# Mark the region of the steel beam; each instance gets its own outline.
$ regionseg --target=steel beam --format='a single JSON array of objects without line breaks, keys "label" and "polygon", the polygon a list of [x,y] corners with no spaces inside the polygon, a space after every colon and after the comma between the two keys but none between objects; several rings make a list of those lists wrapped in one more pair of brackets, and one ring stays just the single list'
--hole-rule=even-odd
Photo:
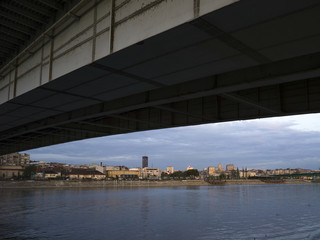
[{"label": "steel beam", "polygon": [[155,126],[159,126],[160,129],[160,127],[162,128],[166,128],[175,127],[174,125],[170,125],[164,124],[160,122],[159,123],[157,122],[152,122],[145,120],[140,119],[126,116],[120,115],[110,114],[112,115],[108,115],[108,117],[116,118],[139,123],[147,124],[151,124]]},{"label": "steel beam", "polygon": [[58,129],[72,131],[83,133],[87,133],[94,134],[98,136],[101,136],[108,135],[112,132],[108,131],[102,131],[101,129],[98,131],[94,129],[90,129],[86,127],[82,127],[69,125],[65,125],[63,126],[55,127],[53,128]]},{"label": "steel beam", "polygon": [[80,121],[76,123],[80,123],[82,125],[89,125],[101,128],[108,129],[115,129],[119,130],[132,131],[132,132],[136,130],[136,129],[127,128],[121,127],[114,125],[104,123],[104,118],[103,120],[90,122],[88,121]]},{"label": "steel beam", "polygon": [[38,28],[39,28],[39,24],[34,21],[24,17],[19,16],[3,10],[1,8],[0,10],[0,16],[1,16],[10,20],[14,22],[16,22],[28,27],[35,30]]},{"label": "steel beam", "polygon": [[[35,4],[31,1],[26,1],[16,0],[12,0],[15,2],[20,5],[24,7],[40,14],[46,17],[51,17],[53,14],[53,12],[49,10],[45,7],[40,6],[42,5]],[[55,2],[54,0],[53,2]]]},{"label": "steel beam", "polygon": [[25,41],[29,39],[30,37],[30,35],[22,33],[19,31],[13,30],[13,29],[1,26],[1,32],[14,38],[17,38],[23,41]]},{"label": "steel beam", "polygon": [[17,47],[18,46],[14,44],[9,42],[3,41],[2,42],[2,48],[4,48],[9,49],[11,53],[14,53],[16,51]]},{"label": "steel beam", "polygon": [[[76,121],[81,121],[97,117],[118,114],[139,109],[144,108],[201,97],[217,95],[243,90],[285,83],[320,76],[320,69],[318,64],[320,61],[320,53],[309,55],[263,65],[235,71],[228,73],[219,74],[214,77],[209,77],[195,80],[184,83],[152,90],[148,92],[137,94],[84,108],[72,111],[67,114],[62,114],[29,124],[22,128],[14,129],[7,132],[3,132],[1,140],[9,138],[30,132],[61,125]],[[296,72],[291,72],[293,68]]]},{"label": "steel beam", "polygon": [[56,10],[62,10],[64,9],[64,5],[56,1],[48,0],[36,0],[39,2],[47,6]]},{"label": "steel beam", "polygon": [[185,116],[199,119],[206,121],[211,122],[218,120],[219,119],[210,119],[205,117],[201,115],[192,114],[188,112],[178,110],[174,108],[167,107],[162,105],[158,106],[154,106],[154,108],[163,110],[178,114],[185,115]]},{"label": "steel beam", "polygon": [[229,34],[223,31],[216,26],[199,17],[195,20],[191,22],[191,24],[199,29],[204,32],[211,35],[212,36],[217,38],[229,46],[248,56],[256,61],[260,63],[267,63],[271,61],[268,58],[256,51],[237,39],[233,37]]},{"label": "steel beam", "polygon": [[[5,44],[11,44],[18,45],[18,46],[24,42],[20,40],[5,34],[1,34],[0,37],[0,41],[1,39],[4,43],[5,41]],[[11,62],[12,65],[15,62]]]},{"label": "steel beam", "polygon": [[23,10],[23,9],[18,7],[13,4],[10,4],[6,1],[4,1],[1,3],[3,8],[5,8],[10,11],[13,11],[18,14],[29,19],[43,24],[48,22],[47,21],[44,17],[42,17],[37,15],[27,10]]},{"label": "steel beam", "polygon": [[5,20],[1,20],[1,21],[7,28],[12,29],[18,32],[28,35],[32,35],[36,32],[34,31],[29,28],[24,26],[25,25],[19,25],[21,24],[14,23],[10,21]]},{"label": "steel beam", "polygon": [[240,94],[232,93],[224,93],[219,95],[221,96],[228,99],[237,102],[242,103],[244,104],[255,108],[267,112],[265,113],[270,113],[278,115],[282,114],[281,113],[281,112],[270,108],[254,102],[254,101],[245,97],[238,95]]},{"label": "steel beam", "polygon": [[113,68],[100,64],[96,63],[92,63],[91,66],[101,70],[104,70],[111,73],[123,76],[128,77],[132,79],[134,79],[140,82],[146,83],[157,87],[162,87],[167,86],[167,85],[151,80],[146,78],[129,73],[126,72],[118,69]]},{"label": "steel beam", "polygon": [[11,55],[10,54],[1,50],[0,51],[0,57],[3,58],[7,58]]}]

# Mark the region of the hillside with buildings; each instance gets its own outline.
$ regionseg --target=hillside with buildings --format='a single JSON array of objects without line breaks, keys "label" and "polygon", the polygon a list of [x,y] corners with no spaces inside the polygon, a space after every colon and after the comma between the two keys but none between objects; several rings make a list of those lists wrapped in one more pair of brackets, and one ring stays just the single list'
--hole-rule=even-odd
[{"label": "hillside with buildings", "polygon": [[150,168],[148,165],[148,156],[143,156],[141,167],[129,168],[123,165],[115,166],[94,163],[90,165],[88,164],[70,164],[55,162],[33,161],[30,159],[30,155],[23,153],[15,153],[1,156],[0,157],[0,180],[17,179],[25,179],[44,180],[48,179],[75,180],[163,180],[204,179],[208,178],[217,179],[235,179],[262,178],[274,176],[303,178],[314,179],[319,179],[320,170],[314,170],[298,168],[276,169],[272,170],[268,169],[253,169],[243,168],[239,169],[232,164],[227,164],[224,169],[221,163],[216,166],[210,166],[199,171],[190,166],[187,167],[186,170],[176,170],[172,165],[163,170],[156,168]]}]

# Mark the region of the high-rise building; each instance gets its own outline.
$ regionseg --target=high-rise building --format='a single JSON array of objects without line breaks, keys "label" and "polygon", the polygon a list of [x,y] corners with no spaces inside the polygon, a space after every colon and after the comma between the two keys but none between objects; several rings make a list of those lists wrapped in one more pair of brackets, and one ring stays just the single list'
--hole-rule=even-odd
[{"label": "high-rise building", "polygon": [[148,167],[148,156],[143,156],[142,159],[142,168]]},{"label": "high-rise building", "polygon": [[0,156],[0,165],[7,166],[26,166],[30,164],[30,156],[29,154],[21,153],[23,154],[17,153],[11,153],[13,154],[9,154]]},{"label": "high-rise building", "polygon": [[208,174],[209,176],[213,176],[215,172],[216,168],[214,167],[208,167]]},{"label": "high-rise building", "polygon": [[218,169],[220,172],[224,171],[224,170],[221,163],[218,164]]},{"label": "high-rise building", "polygon": [[229,171],[235,170],[234,164],[227,164],[226,166],[226,170]]}]

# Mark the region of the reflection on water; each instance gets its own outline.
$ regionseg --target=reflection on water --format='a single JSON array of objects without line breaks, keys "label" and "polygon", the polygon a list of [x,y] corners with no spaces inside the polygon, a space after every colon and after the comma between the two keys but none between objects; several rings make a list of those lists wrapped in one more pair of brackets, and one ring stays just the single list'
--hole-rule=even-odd
[{"label": "reflection on water", "polygon": [[160,188],[84,189],[30,190],[0,190],[0,238],[9,239],[172,239],[320,239],[320,184],[315,184],[302,185],[230,186],[200,186]]}]

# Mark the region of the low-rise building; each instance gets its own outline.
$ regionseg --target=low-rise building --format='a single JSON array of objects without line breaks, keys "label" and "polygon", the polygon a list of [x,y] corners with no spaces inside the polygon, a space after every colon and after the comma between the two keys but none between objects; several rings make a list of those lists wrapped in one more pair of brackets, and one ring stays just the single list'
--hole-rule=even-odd
[{"label": "low-rise building", "polygon": [[256,172],[253,170],[249,170],[245,169],[247,170],[240,170],[240,173],[239,171],[240,178],[256,177],[254,176],[256,176]]},{"label": "low-rise building", "polygon": [[59,177],[61,177],[61,173],[59,172],[54,171],[50,170],[46,171],[44,173],[44,179],[55,179]]},{"label": "low-rise building", "polygon": [[45,168],[50,166],[50,163],[43,161],[32,161],[31,160],[30,165],[35,165],[42,168]]},{"label": "low-rise building", "polygon": [[139,167],[135,167],[133,168],[129,168],[129,171],[141,171],[141,168]]},{"label": "low-rise building", "polygon": [[106,174],[106,171],[104,167],[102,166],[96,166],[94,169],[97,171],[102,172],[100,173]]},{"label": "low-rise building", "polygon": [[139,172],[138,178],[141,178],[142,176],[142,168],[138,167],[133,167],[135,168],[130,168],[129,171]]},{"label": "low-rise building", "polygon": [[141,177],[144,179],[160,179],[162,171],[158,168],[149,168],[145,167],[147,168],[143,168],[141,172]]},{"label": "low-rise building", "polygon": [[49,170],[38,171],[35,173],[33,178],[36,180],[51,179],[56,179],[60,177],[61,177],[61,173],[59,172],[57,172],[53,170],[47,169]]},{"label": "low-rise building", "polygon": [[22,176],[24,171],[24,168],[21,166],[0,166],[0,179],[9,179]]},{"label": "low-rise building", "polygon": [[120,167],[118,166],[114,166],[106,165],[108,166],[104,166],[104,167],[106,171],[115,170],[120,170]]},{"label": "low-rise building", "polygon": [[106,175],[98,171],[90,169],[72,169],[70,173],[69,174],[69,178],[72,179],[91,179],[98,180],[105,179],[106,177]]},{"label": "low-rise building", "polygon": [[136,175],[139,179],[140,171],[123,170],[107,170],[106,173],[108,174],[106,174],[108,178],[118,179],[121,178],[125,179],[126,178],[135,178]]},{"label": "low-rise building", "polygon": [[40,180],[44,179],[44,175],[42,171],[41,172],[37,172],[33,175],[33,179],[36,180]]}]

